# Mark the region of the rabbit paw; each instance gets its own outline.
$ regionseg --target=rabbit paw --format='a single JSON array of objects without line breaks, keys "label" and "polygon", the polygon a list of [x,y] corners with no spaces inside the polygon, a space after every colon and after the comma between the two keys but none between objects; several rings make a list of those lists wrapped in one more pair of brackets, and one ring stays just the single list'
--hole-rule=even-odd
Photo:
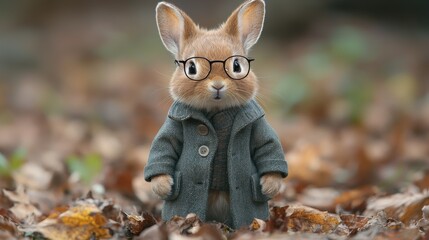
[{"label": "rabbit paw", "polygon": [[166,174],[162,174],[154,177],[151,179],[151,185],[153,192],[159,196],[159,197],[164,198],[168,196],[171,192],[172,187],[173,183],[173,180],[171,176]]},{"label": "rabbit paw", "polygon": [[271,198],[276,195],[279,191],[281,186],[282,180],[283,177],[278,173],[267,173],[261,177],[260,183],[262,187],[262,193],[267,196]]}]

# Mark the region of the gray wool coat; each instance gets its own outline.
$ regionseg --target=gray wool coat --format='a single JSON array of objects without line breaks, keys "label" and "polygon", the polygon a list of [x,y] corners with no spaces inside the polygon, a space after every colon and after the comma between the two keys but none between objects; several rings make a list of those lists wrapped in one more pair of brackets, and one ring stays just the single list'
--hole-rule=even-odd
[{"label": "gray wool coat", "polygon": [[[150,151],[149,160],[144,171],[145,181],[150,181],[152,177],[161,174],[168,174],[173,177],[174,181],[171,194],[166,198],[162,213],[162,218],[167,221],[176,215],[185,216],[189,213],[195,213],[204,221],[206,217],[212,162],[218,143],[214,128],[206,117],[203,112],[179,102],[174,102],[169,111],[168,117],[155,138]],[[233,228],[237,228],[248,225],[252,222],[253,218],[266,219],[269,214],[267,201],[270,199],[261,192],[260,177],[266,173],[273,172],[279,173],[285,178],[288,173],[287,164],[284,158],[284,153],[278,138],[265,119],[263,109],[252,99],[251,101],[241,107],[234,120],[227,153],[228,158],[227,162],[231,209]]]}]

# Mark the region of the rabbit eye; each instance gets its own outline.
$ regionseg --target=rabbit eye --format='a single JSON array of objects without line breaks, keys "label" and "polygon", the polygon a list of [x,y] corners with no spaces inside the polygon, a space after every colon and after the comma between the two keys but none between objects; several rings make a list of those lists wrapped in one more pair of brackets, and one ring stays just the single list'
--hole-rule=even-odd
[{"label": "rabbit eye", "polygon": [[241,71],[241,67],[239,62],[238,59],[235,59],[233,63],[233,72],[238,73],[242,72]]},{"label": "rabbit eye", "polygon": [[191,61],[189,64],[188,69],[188,74],[193,75],[197,74],[197,71],[195,63]]}]

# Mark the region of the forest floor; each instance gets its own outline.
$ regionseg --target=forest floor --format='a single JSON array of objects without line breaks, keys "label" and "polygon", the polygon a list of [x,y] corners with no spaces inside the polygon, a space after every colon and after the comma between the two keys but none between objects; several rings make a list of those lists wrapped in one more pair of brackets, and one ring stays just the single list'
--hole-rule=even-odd
[{"label": "forest floor", "polygon": [[[290,174],[283,183],[280,193],[270,200],[270,219],[254,219],[250,226],[234,230],[220,223],[204,223],[193,214],[164,222],[159,218],[163,203],[151,191],[150,184],[144,181],[142,174],[148,155],[151,141],[164,120],[171,101],[166,87],[172,66],[157,61],[141,63],[128,59],[128,47],[134,43],[125,40],[101,46],[86,40],[85,36],[93,34],[90,29],[81,34],[53,26],[45,43],[61,54],[41,53],[43,71],[33,70],[17,73],[12,68],[4,75],[0,87],[0,213],[0,239],[226,239],[429,239],[429,49],[427,33],[403,32],[359,19],[329,19],[319,23],[298,39],[280,44],[281,48],[270,48],[268,41],[255,50],[258,59],[255,63],[261,83],[260,102],[266,109],[268,119],[277,132],[283,144]],[[50,45],[67,41],[69,48]],[[152,49],[142,49],[153,57],[157,55]],[[119,51],[125,51],[121,56],[111,56]]]}]

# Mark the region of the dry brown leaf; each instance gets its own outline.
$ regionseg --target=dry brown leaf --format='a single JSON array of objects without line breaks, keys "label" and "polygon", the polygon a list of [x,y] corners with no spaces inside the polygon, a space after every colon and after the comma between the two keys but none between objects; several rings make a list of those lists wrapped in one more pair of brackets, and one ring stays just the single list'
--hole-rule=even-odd
[{"label": "dry brown leaf", "polygon": [[19,223],[20,221],[10,210],[2,208],[0,208],[0,216],[2,216],[9,219],[13,222],[15,223]]},{"label": "dry brown leaf", "polygon": [[30,162],[25,164],[17,171],[13,173],[13,178],[17,184],[25,187],[30,189],[41,190],[46,190],[50,187],[53,177],[53,172],[48,171],[41,166],[34,163]]},{"label": "dry brown leaf", "polygon": [[205,224],[191,237],[193,237],[192,239],[211,240],[215,240],[226,239],[226,238],[216,224]]},{"label": "dry brown leaf", "polygon": [[161,223],[161,224],[154,225],[142,232],[139,236],[134,238],[134,239],[139,240],[153,239],[160,240],[167,240],[169,239],[168,234],[169,236],[168,232],[167,227],[165,223]]},{"label": "dry brown leaf", "polygon": [[417,226],[418,227],[426,231],[429,231],[429,205],[427,205],[422,208],[423,216],[423,218],[418,221]]},{"label": "dry brown leaf", "polygon": [[[8,233],[8,234],[12,236],[16,236],[18,232],[16,225],[10,218],[3,216],[0,215],[0,232]],[[3,237],[2,239],[4,239]]]},{"label": "dry brown leaf", "polygon": [[361,227],[355,237],[357,239],[373,239],[378,235],[383,232],[390,231],[396,231],[400,230],[404,228],[404,226],[400,221],[389,218],[387,216],[385,212],[382,211],[377,213],[377,214],[370,218],[368,218],[368,220],[365,226]]},{"label": "dry brown leaf", "polygon": [[103,184],[108,190],[112,191],[116,191],[122,194],[129,196],[133,196],[133,190],[132,183],[134,176],[143,171],[137,168],[133,165],[123,163],[118,161],[113,163],[109,166],[107,168],[103,182]]},{"label": "dry brown leaf", "polygon": [[50,239],[62,240],[68,239],[72,240],[85,239],[89,239],[94,236],[98,239],[108,238],[111,237],[109,231],[105,226],[107,224],[107,220],[103,215],[101,210],[94,204],[90,202],[79,202],[74,206],[72,206],[62,213],[63,208],[58,210],[58,212],[54,212],[51,216],[34,226],[23,230],[26,231],[36,231],[41,233],[46,237]]},{"label": "dry brown leaf", "polygon": [[378,188],[374,186],[364,186],[359,188],[346,191],[341,194],[334,199],[334,206],[337,207],[337,206],[344,210],[348,211],[353,212],[353,213],[358,212],[362,213],[365,210],[368,198],[372,196],[373,196],[379,192]]},{"label": "dry brown leaf", "polygon": [[422,235],[420,231],[415,228],[411,228],[413,229],[405,229],[395,230],[390,230],[385,232],[381,232],[372,239],[377,240],[417,240],[422,239]]},{"label": "dry brown leaf", "polygon": [[288,226],[291,230],[298,231],[324,233],[329,233],[335,231],[338,226],[341,222],[341,218],[337,215],[331,214],[327,212],[323,212],[316,209],[305,206],[295,205],[290,205],[286,210],[286,215],[289,219]]},{"label": "dry brown leaf", "polygon": [[429,192],[426,192],[420,193],[400,193],[380,198],[368,200],[367,208],[364,215],[369,216],[374,216],[378,212],[382,211],[386,212],[387,218],[397,219],[408,225],[416,222],[422,218],[422,207],[429,204]]},{"label": "dry brown leaf", "polygon": [[126,231],[130,233],[131,234],[126,234],[130,236],[134,236],[139,235],[141,232],[157,223],[154,217],[150,214],[146,212],[145,212],[140,215],[135,215],[124,213],[125,219],[125,225]]},{"label": "dry brown leaf", "polygon": [[363,216],[360,216],[352,214],[341,214],[340,217],[342,221],[347,227],[349,231],[349,236],[352,235],[356,234],[359,231],[366,225],[369,220],[369,219]]},{"label": "dry brown leaf", "polygon": [[321,210],[329,211],[330,212],[334,212],[336,204],[335,205],[335,200],[339,195],[339,191],[333,188],[307,188],[303,190],[303,192],[299,195],[298,196],[298,200],[301,204],[315,208]]},{"label": "dry brown leaf", "polygon": [[[277,231],[286,232],[290,229],[293,231],[321,233],[330,233],[335,231],[340,224],[341,220],[339,216],[325,212],[320,211],[316,209],[310,207],[299,205],[291,205],[283,207],[272,207],[271,212],[270,218],[266,224],[266,229],[263,231],[269,232],[273,232]],[[257,226],[255,223],[256,229],[254,230],[258,230]]]},{"label": "dry brown leaf", "polygon": [[415,185],[420,188],[421,191],[428,190],[429,190],[429,170],[426,170],[422,176],[414,182]]},{"label": "dry brown leaf", "polygon": [[260,232],[262,232],[265,228],[266,230],[266,224],[268,224],[264,221],[260,219],[255,218],[250,225],[249,228],[251,231]]},{"label": "dry brown leaf", "polygon": [[30,201],[28,196],[25,192],[23,187],[19,186],[15,191],[10,191],[3,189],[3,193],[14,203],[13,207],[9,209],[19,220],[23,220],[31,216],[41,216],[42,214]]},{"label": "dry brown leaf", "polygon": [[167,222],[168,230],[170,232],[175,232],[181,234],[188,234],[186,235],[194,234],[199,231],[200,228],[202,224],[202,221],[195,215],[197,214],[189,213],[185,218],[177,216],[173,217],[172,219]]},{"label": "dry brown leaf", "polygon": [[123,151],[123,143],[119,140],[115,134],[104,130],[105,131],[101,130],[96,132],[92,139],[92,145],[91,147],[104,158],[108,160],[117,159]]},{"label": "dry brown leaf", "polygon": [[287,205],[288,206],[280,207],[274,207],[270,209],[270,217],[267,222],[266,224],[266,228],[261,230],[271,233],[275,231],[287,232],[288,230],[288,225],[289,219],[286,215],[286,211],[289,206]]},{"label": "dry brown leaf", "polygon": [[428,160],[428,143],[426,139],[422,139],[417,137],[408,137],[403,143],[403,145],[402,154],[405,160],[412,161],[416,161],[416,160],[424,162]]},{"label": "dry brown leaf", "polygon": [[288,164],[290,171],[288,178],[288,180],[297,180],[305,183],[310,184],[317,186],[326,186],[332,183],[333,179],[334,169],[335,168],[330,161],[327,161],[322,157],[323,153],[320,142],[315,143],[311,141],[306,141],[302,140],[302,141],[296,143],[293,149],[286,154],[286,159],[288,159]]}]

